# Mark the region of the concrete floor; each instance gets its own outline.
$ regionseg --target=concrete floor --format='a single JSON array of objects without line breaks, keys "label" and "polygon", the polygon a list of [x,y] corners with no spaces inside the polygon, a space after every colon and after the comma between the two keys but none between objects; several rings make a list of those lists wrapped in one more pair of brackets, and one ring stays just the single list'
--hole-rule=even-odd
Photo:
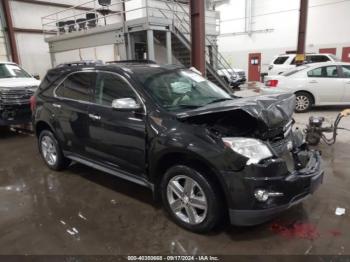
[{"label": "concrete floor", "polygon": [[[273,221],[256,227],[244,228],[225,226],[209,235],[196,235],[181,229],[172,222],[159,206],[153,203],[151,193],[143,188],[76,163],[64,172],[52,172],[45,166],[38,153],[36,146],[36,140],[32,135],[14,130],[1,129],[0,136],[0,254],[96,254],[100,255],[137,254],[213,254],[217,255],[232,254],[350,254],[349,214],[350,210],[350,146],[350,134],[341,130],[337,144],[331,147],[322,145],[326,175],[324,183],[318,191],[303,203],[283,213]],[[333,119],[341,108],[320,108],[311,113],[317,115],[325,115]],[[308,114],[295,115],[299,127],[307,122]],[[334,215],[337,207],[345,208],[347,213],[343,216]],[[342,120],[343,126],[350,128],[350,118]]]}]

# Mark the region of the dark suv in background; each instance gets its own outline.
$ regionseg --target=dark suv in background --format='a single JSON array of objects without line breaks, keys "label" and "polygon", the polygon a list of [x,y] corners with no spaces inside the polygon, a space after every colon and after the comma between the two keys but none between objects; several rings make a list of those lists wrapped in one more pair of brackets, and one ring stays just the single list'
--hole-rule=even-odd
[{"label": "dark suv in background", "polygon": [[317,151],[309,150],[300,131],[293,131],[293,113],[295,105],[295,97],[289,94],[265,96],[250,98],[238,98],[221,89],[195,72],[175,66],[128,62],[107,65],[81,62],[61,65],[49,71],[32,100],[34,129],[38,138],[39,150],[46,164],[53,170],[60,170],[68,166],[72,160],[149,188],[156,198],[161,198],[165,208],[176,223],[194,232],[205,232],[210,230],[228,215],[233,225],[253,225],[267,221],[280,212],[301,201],[313,192],[322,181],[323,173],[320,166],[320,155]]}]

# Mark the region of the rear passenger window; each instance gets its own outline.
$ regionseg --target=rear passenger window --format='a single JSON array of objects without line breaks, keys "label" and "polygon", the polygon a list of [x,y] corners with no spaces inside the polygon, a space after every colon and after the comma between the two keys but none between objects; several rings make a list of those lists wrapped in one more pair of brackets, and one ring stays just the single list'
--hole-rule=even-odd
[{"label": "rear passenger window", "polygon": [[317,68],[308,72],[308,77],[314,77],[331,78],[338,77],[339,75],[338,70],[336,66],[325,66],[327,67],[323,67]]},{"label": "rear passenger window", "polygon": [[107,106],[111,106],[113,100],[123,98],[132,98],[136,100],[136,94],[126,82],[120,77],[114,74],[108,73],[99,73],[97,78],[95,92],[95,97],[94,102],[97,104]]},{"label": "rear passenger window", "polygon": [[313,63],[326,62],[330,61],[330,60],[327,56],[321,55],[310,55],[312,56],[307,56],[307,60],[309,63]]},{"label": "rear passenger window", "polygon": [[274,62],[275,65],[279,65],[283,64],[287,61],[289,57],[287,56],[282,56],[277,58],[276,58]]},{"label": "rear passenger window", "polygon": [[56,91],[56,95],[60,97],[80,101],[89,102],[91,97],[92,91],[96,81],[96,73],[92,72],[84,72],[80,73],[76,73],[70,76],[58,87]]}]

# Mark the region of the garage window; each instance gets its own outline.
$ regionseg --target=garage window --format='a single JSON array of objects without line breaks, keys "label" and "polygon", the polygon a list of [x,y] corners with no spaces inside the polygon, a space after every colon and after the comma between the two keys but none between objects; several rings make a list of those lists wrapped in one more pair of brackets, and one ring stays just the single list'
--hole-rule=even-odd
[{"label": "garage window", "polygon": [[339,76],[339,75],[338,71],[337,66],[328,66],[324,67],[320,67],[312,70],[308,72],[308,77],[313,77],[330,78],[334,78]]}]

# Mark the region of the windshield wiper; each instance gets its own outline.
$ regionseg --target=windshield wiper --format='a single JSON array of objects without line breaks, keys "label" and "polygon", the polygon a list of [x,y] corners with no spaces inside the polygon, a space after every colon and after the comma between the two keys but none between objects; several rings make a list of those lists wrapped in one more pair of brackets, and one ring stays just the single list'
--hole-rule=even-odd
[{"label": "windshield wiper", "polygon": [[221,102],[230,100],[234,100],[231,98],[219,98],[221,99],[217,99],[212,101],[207,104],[207,105]]},{"label": "windshield wiper", "polygon": [[178,105],[170,105],[165,107],[168,108],[172,108],[172,109],[176,108],[191,109],[196,109],[202,106],[194,105],[180,104]]}]

